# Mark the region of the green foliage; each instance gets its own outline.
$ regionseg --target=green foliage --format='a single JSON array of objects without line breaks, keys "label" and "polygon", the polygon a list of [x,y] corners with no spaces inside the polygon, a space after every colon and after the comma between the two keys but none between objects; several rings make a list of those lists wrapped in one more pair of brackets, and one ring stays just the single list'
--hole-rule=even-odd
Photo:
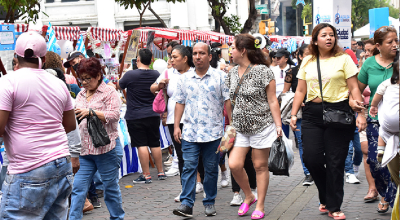
[{"label": "green foliage", "polygon": [[[39,17],[40,9],[40,2],[43,0],[0,0],[0,5],[2,6],[4,10],[2,13],[6,13],[5,23],[13,23],[18,19],[24,20],[27,23],[31,21],[36,22],[36,21]],[[44,13],[46,16],[48,15]]]},{"label": "green foliage", "polygon": [[[357,30],[359,28],[369,23],[369,9],[387,7],[389,8],[389,16],[395,18],[399,18],[399,9],[395,8],[390,4],[390,0],[352,0],[352,18],[353,30]],[[306,18],[306,22],[312,22],[312,9],[311,0],[305,0],[306,5],[303,10],[302,15],[302,19]],[[292,0],[292,5],[295,9],[297,0]],[[319,0],[313,0],[316,1],[321,1]]]},{"label": "green foliage", "polygon": [[230,15],[232,16],[226,16],[222,18],[231,31],[232,34],[237,35],[235,34],[240,34],[243,28],[242,24],[240,24],[239,19],[239,17],[235,15]]},{"label": "green foliage", "polygon": [[[125,9],[131,8],[135,8],[134,7],[140,10],[142,10],[142,4],[144,5],[151,1],[151,3],[153,3],[159,0],[116,0],[114,1],[120,4],[120,5],[125,7]],[[167,0],[165,1],[174,3],[178,2],[185,2],[185,0]]]}]

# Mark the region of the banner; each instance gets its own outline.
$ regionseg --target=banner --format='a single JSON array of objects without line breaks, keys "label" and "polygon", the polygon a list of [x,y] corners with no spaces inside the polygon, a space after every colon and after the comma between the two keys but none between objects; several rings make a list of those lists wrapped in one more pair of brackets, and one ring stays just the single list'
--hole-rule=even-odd
[{"label": "banner", "polygon": [[351,18],[352,0],[325,0],[323,1],[314,1],[313,11],[314,13],[314,20],[313,25],[314,27],[321,23],[326,23],[330,24],[336,28],[338,37],[338,43],[341,48],[347,47],[351,49],[351,35],[352,37],[351,28]]}]

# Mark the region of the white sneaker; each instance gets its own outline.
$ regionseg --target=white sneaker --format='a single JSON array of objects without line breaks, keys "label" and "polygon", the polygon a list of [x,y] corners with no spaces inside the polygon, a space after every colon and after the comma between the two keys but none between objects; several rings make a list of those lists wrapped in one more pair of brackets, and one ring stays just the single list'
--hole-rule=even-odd
[{"label": "white sneaker", "polygon": [[359,184],[360,182],[354,174],[346,173],[346,182],[352,184]]},{"label": "white sneaker", "polygon": [[251,189],[252,192],[255,197],[255,199],[258,199],[257,189]]},{"label": "white sneaker", "polygon": [[173,159],[172,155],[169,155],[167,159],[164,163],[165,166],[171,166],[172,165]]},{"label": "white sneaker", "polygon": [[228,171],[223,171],[225,172],[221,172],[221,187],[223,187],[223,188],[228,186],[229,184],[229,175]]},{"label": "white sneaker", "polygon": [[174,198],[175,203],[176,202],[180,202],[180,198],[182,191],[181,191],[178,196]]},{"label": "white sneaker", "polygon": [[196,185],[196,193],[200,193],[203,192],[203,184],[201,182],[197,182]]},{"label": "white sneaker", "polygon": [[206,194],[207,193],[203,192],[203,198],[206,198]]},{"label": "white sneaker", "polygon": [[166,173],[165,171],[166,176],[170,177],[179,175],[179,169],[174,167],[171,167]]},{"label": "white sneaker", "polygon": [[359,166],[355,165],[353,165],[354,174],[358,179],[359,175]]},{"label": "white sneaker", "polygon": [[234,193],[234,195],[232,201],[230,203],[231,206],[239,206],[243,203],[243,199],[239,193]]}]

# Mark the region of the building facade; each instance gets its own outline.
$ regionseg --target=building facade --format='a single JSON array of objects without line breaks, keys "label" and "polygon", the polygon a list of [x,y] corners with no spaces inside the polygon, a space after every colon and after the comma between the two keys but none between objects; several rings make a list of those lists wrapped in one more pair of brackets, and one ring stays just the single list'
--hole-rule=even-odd
[{"label": "building facade", "polygon": [[[137,8],[129,9],[125,9],[113,0],[46,0],[41,2],[41,10],[49,16],[40,12],[39,19],[36,24],[30,24],[38,30],[42,25],[50,23],[55,26],[79,26],[83,31],[90,27],[96,27],[113,28],[125,30],[129,30],[138,27],[140,18]],[[151,4],[152,8],[165,23],[170,28],[200,30],[212,30],[215,26],[215,22],[211,14],[211,10],[207,0],[187,0],[183,3],[169,3],[165,0],[158,0]],[[246,21],[249,11],[248,0],[231,0],[227,15],[233,14],[239,16],[242,24]],[[142,19],[142,26],[162,27],[162,25],[148,8],[144,13]]]}]

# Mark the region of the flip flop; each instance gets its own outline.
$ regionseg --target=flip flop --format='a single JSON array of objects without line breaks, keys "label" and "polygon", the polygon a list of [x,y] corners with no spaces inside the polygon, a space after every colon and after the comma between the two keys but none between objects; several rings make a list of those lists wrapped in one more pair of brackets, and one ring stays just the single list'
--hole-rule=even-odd
[{"label": "flip flop", "polygon": [[[332,212],[334,213],[329,212],[328,216],[334,218],[336,220],[342,220],[346,219],[346,217],[343,212],[339,211],[340,212]],[[339,215],[342,214],[344,215]]]},{"label": "flip flop", "polygon": [[[266,214],[260,211],[256,210],[252,213],[251,218],[252,219],[260,219],[264,218],[265,215]],[[255,217],[255,216],[259,216],[260,217]]]},{"label": "flip flop", "polygon": [[379,213],[386,213],[389,209],[389,202],[384,203],[380,202],[378,203],[383,206],[382,207],[382,208],[386,205],[388,205],[386,209],[380,209],[379,206],[377,210],[378,212]]},{"label": "flip flop", "polygon": [[[321,213],[326,213],[329,212],[329,211],[326,209],[326,206],[323,208],[321,206],[319,206],[319,210]],[[320,204],[321,205],[321,204]]]},{"label": "flip flop", "polygon": [[[238,214],[240,216],[241,216],[245,215],[248,211],[251,205],[253,205],[257,200],[258,199],[254,199],[253,202],[249,203],[251,204],[249,205],[243,202],[239,209]],[[240,210],[242,210],[242,213],[239,213]]]}]

